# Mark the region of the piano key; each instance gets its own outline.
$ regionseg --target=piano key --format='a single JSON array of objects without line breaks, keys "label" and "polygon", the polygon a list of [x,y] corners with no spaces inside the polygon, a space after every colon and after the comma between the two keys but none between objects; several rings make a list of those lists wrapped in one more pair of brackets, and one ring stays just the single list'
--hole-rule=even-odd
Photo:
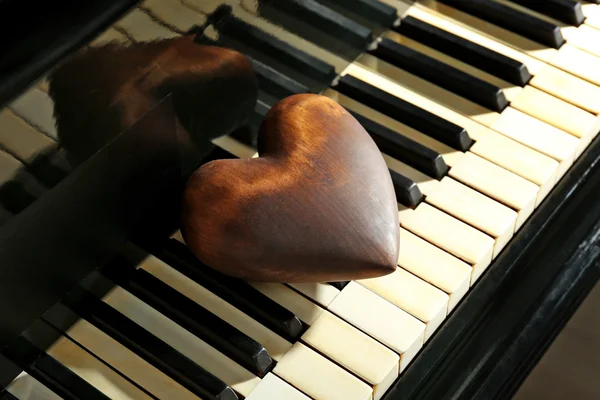
[{"label": "piano key", "polygon": [[53,112],[54,105],[49,95],[34,87],[23,93],[8,106],[13,112],[24,120],[30,125],[37,129],[46,135],[51,139],[58,141]]},{"label": "piano key", "polygon": [[[502,168],[472,153],[467,153],[450,171],[449,176],[459,181],[504,204],[517,211],[518,215],[516,223],[517,230],[533,212],[538,196],[539,187],[532,183],[516,175],[508,173]],[[510,187],[510,191],[505,189]]]},{"label": "piano key", "polygon": [[5,392],[0,393],[0,399],[5,400],[59,400],[62,398],[56,394],[30,375],[24,372],[23,372],[6,387]]},{"label": "piano key", "polygon": [[249,282],[252,286],[263,294],[287,309],[291,312],[298,316],[298,318],[309,326],[317,320],[319,316],[323,313],[324,309],[318,305],[308,300],[304,296],[284,284],[260,282]]},{"label": "piano key", "polygon": [[365,400],[372,399],[373,389],[360,380],[301,343],[297,343],[277,365],[273,372],[292,385],[317,400]]},{"label": "piano key", "polygon": [[201,26],[205,24],[206,20],[206,16],[187,7],[179,1],[167,0],[146,0],[140,4],[139,7],[161,21],[165,25],[177,32],[183,34],[187,33],[195,25]]},{"label": "piano key", "polygon": [[[140,264],[140,270],[167,285],[174,290],[190,299],[244,334],[251,338],[265,348],[269,352],[264,354],[257,354],[260,358],[266,356],[278,360],[291,348],[292,344],[267,328],[224,300],[176,270],[154,257],[150,256]],[[214,331],[218,330],[216,324],[206,324],[206,328]],[[199,320],[200,314],[186,312],[189,316]],[[260,370],[260,375],[267,372],[270,363]],[[258,362],[258,356],[252,357]],[[242,348],[241,344],[237,346]]]},{"label": "piano key", "polygon": [[470,265],[464,262],[406,230],[401,227],[400,232],[401,241],[403,248],[399,255],[398,266],[443,291],[449,296],[448,305],[448,313],[453,309],[467,292],[472,283],[471,278],[472,269]]},{"label": "piano key", "polygon": [[300,19],[305,22],[329,35],[339,39],[352,46],[363,49],[373,40],[373,32],[369,29],[338,13],[320,4],[313,0],[290,0],[283,2],[277,1],[268,3],[273,7],[297,19]]},{"label": "piano key", "polygon": [[339,281],[335,282],[328,282],[328,284],[338,289],[338,290],[342,290],[349,282],[350,281]]},{"label": "piano key", "polygon": [[443,52],[465,63],[519,86],[524,86],[531,79],[531,74],[523,63],[479,44],[447,31],[412,16],[408,14],[395,30],[400,33],[439,51]]},{"label": "piano key", "polygon": [[470,152],[520,176],[533,183],[539,187],[536,202],[536,207],[542,201],[554,186],[557,180],[557,174],[559,163],[555,160],[502,135],[489,131],[491,133],[481,138],[471,147]]},{"label": "piano key", "polygon": [[[289,341],[296,341],[300,336],[304,329],[298,316],[278,304],[261,293],[246,282],[223,275],[203,264],[194,256],[189,251],[185,245],[171,238],[161,249],[153,251],[154,255],[173,269],[197,283],[201,287],[214,294],[215,300],[220,299],[232,305],[232,309],[238,310],[245,314]],[[161,264],[150,257],[142,267],[173,287],[177,287],[174,278],[168,278],[163,274],[159,274]],[[278,351],[269,349],[270,353],[278,360]],[[170,268],[168,276],[177,276]],[[250,328],[250,320],[243,323]],[[205,297],[209,297],[208,292]],[[183,289],[179,290],[183,293]]]},{"label": "piano key", "polygon": [[134,9],[122,18],[116,21],[113,26],[118,29],[132,40],[136,42],[145,42],[159,39],[172,38],[177,37],[178,34],[154,21],[148,14],[138,9]]},{"label": "piano key", "polygon": [[515,225],[518,214],[514,211],[458,182],[451,178],[445,177],[434,191],[427,196],[427,202],[470,225],[477,228],[495,239],[493,258],[495,258],[512,237],[515,230]]},{"label": "piano key", "polygon": [[34,176],[44,185],[49,188],[53,187],[66,177],[71,169],[66,159],[64,150],[55,149],[50,151],[38,154],[31,162],[26,165],[27,170]]},{"label": "piano key", "polygon": [[448,167],[439,153],[407,137],[398,134],[392,130],[356,112],[350,110],[351,113],[372,137],[375,143],[381,151],[395,158],[436,179],[440,179],[447,174]]},{"label": "piano key", "polygon": [[260,89],[261,89],[280,99],[296,94],[310,92],[309,88],[275,69],[261,62],[251,58],[252,65],[257,77]]},{"label": "piano key", "polygon": [[404,370],[422,347],[426,328],[425,324],[397,306],[377,295],[355,281],[349,283],[329,306],[328,310],[378,341],[394,350],[400,357],[400,373]]},{"label": "piano key", "polygon": [[565,23],[578,26],[582,23],[585,19],[581,5],[577,1],[571,0],[548,0],[543,3],[533,0],[511,0],[511,1],[559,20]]},{"label": "piano key", "polygon": [[571,44],[565,44],[555,55],[552,60],[552,64],[560,69],[565,70],[597,86],[600,86],[600,74],[597,72],[600,71],[600,57],[594,55],[570,45]]},{"label": "piano key", "polygon": [[135,297],[122,289],[116,288],[103,298],[103,302],[107,304],[181,353],[186,354],[189,358],[208,372],[224,382],[242,396],[247,396],[261,380],[259,378],[194,335],[179,326],[174,322]]},{"label": "piano key", "polygon": [[46,93],[49,93],[49,87],[50,83],[48,79],[47,78],[43,78],[45,79],[40,80],[36,86],[37,88]]},{"label": "piano key", "polygon": [[[439,50],[429,47],[424,44],[395,32],[389,31],[383,36],[388,39],[401,44],[435,59],[443,63],[451,66],[467,74],[489,83],[501,89],[508,101],[512,101],[522,90],[521,86],[511,83],[474,66],[466,63]],[[444,35],[451,35],[448,32]]]},{"label": "piano key", "polygon": [[439,0],[439,2],[444,3],[506,29],[519,34],[541,44],[559,49],[565,41],[558,26],[519,11],[497,2],[481,0],[477,1],[466,2],[458,0]]},{"label": "piano key", "polygon": [[463,72],[453,67],[397,42],[384,38],[378,43],[378,47],[369,53],[385,61],[455,93],[489,109],[500,112],[508,105],[508,101],[500,87]]},{"label": "piano key", "polygon": [[371,386],[374,399],[380,399],[393,383],[399,374],[399,356],[392,351],[331,313],[326,311],[321,316],[305,333],[302,337],[302,342],[333,361],[363,380]]},{"label": "piano key", "polygon": [[198,399],[195,395],[175,381],[161,372],[91,324],[84,320],[80,320],[67,331],[67,336],[82,346],[112,368],[157,398],[172,399]]},{"label": "piano key", "polygon": [[319,283],[291,283],[287,285],[311,299],[323,307],[327,308],[339,293],[341,289],[337,288],[336,286],[327,284]]},{"label": "piano key", "polygon": [[335,88],[340,93],[359,101],[372,108],[430,136],[458,150],[465,151],[471,146],[473,142],[465,130],[461,127],[445,120],[421,108],[388,93],[381,89],[374,86],[347,70],[345,75],[341,78]]},{"label": "piano key", "polygon": [[[564,168],[568,168],[572,164],[575,149],[578,143],[574,137],[530,116],[508,107],[501,113],[496,113],[488,110],[432,84],[409,73],[368,55],[359,58],[359,63],[411,91],[435,101],[440,105],[450,108],[519,142],[553,158],[563,164]],[[534,131],[524,128],[524,126],[536,126]]]},{"label": "piano key", "polygon": [[360,114],[381,125],[397,134],[412,140],[441,155],[444,161],[448,166],[452,166],[464,153],[454,149],[398,121],[368,107],[332,89],[327,89],[321,94],[334,100],[352,112]]},{"label": "piano key", "polygon": [[129,292],[205,342],[258,376],[262,376],[270,370],[273,360],[265,348],[243,332],[220,318],[218,314],[212,312],[145,270],[135,270],[124,263],[103,269],[103,274]]},{"label": "piano key", "polygon": [[491,237],[456,219],[426,203],[422,204],[414,210],[398,206],[400,223],[402,227],[419,236],[468,263],[473,266],[472,279],[476,280],[491,263],[495,241]]},{"label": "piano key", "polygon": [[398,17],[397,11],[395,8],[388,5],[377,0],[333,0],[334,3],[349,10],[358,15],[364,16],[366,18],[377,23],[382,26],[390,27],[397,21]]},{"label": "piano key", "polygon": [[35,129],[21,118],[15,115],[10,109],[6,108],[0,111],[0,147],[14,156],[23,163],[27,164],[33,161],[38,154],[56,147],[56,142]]},{"label": "piano key", "polygon": [[[260,29],[233,16],[226,14],[217,27],[219,31],[242,42],[247,45],[268,55],[308,76],[320,81],[331,82],[336,76],[335,70],[333,66],[294,47],[278,38],[267,33]],[[221,7],[231,9],[229,6]]]},{"label": "piano key", "polygon": [[130,399],[152,399],[152,397],[131,383],[119,374],[101,362],[82,348],[66,337],[61,337],[48,349],[47,354],[66,367],[72,372],[104,394],[107,398]]},{"label": "piano key", "polygon": [[272,373],[268,373],[245,400],[279,400],[283,399],[290,400],[309,400],[311,399],[284,381],[276,375]]},{"label": "piano key", "polygon": [[474,42],[519,61],[523,62],[534,76],[537,75],[538,80],[532,79],[529,83],[538,88],[596,114],[600,106],[598,99],[600,88],[577,78],[588,79],[588,77],[580,74],[581,69],[576,61],[561,64],[562,71],[543,62],[553,63],[554,58],[562,51],[550,48],[540,48],[534,44],[528,43],[527,39],[503,30],[495,34],[485,33],[491,26],[485,22],[431,0],[426,0],[426,2],[412,7],[408,12],[415,17]]},{"label": "piano key", "polygon": [[[189,358],[180,351],[185,351],[185,342],[178,348],[168,343],[160,337],[156,336],[142,325],[120,313],[115,308],[86,291],[79,290],[76,297],[65,299],[64,304],[94,326],[158,369],[178,382],[196,395],[202,398],[223,400],[237,398],[231,387],[192,360],[192,354]],[[125,297],[125,300],[131,300],[132,313],[139,312],[143,321],[160,314],[124,290],[117,288],[117,296]],[[184,338],[196,337],[179,327],[179,332],[184,332]],[[175,325],[163,316],[161,321],[169,321],[172,325],[165,326],[166,329]],[[140,303],[145,305],[136,311],[135,305]]]},{"label": "piano key", "polygon": [[410,208],[414,208],[418,206],[422,200],[423,196],[417,184],[409,178],[399,173],[392,169],[389,170],[392,182],[398,203],[402,204]]},{"label": "piano key", "polygon": [[[531,115],[534,114],[540,119],[580,139],[594,137],[600,129],[600,118],[568,103],[562,101],[557,98],[528,85],[518,97],[511,102],[511,106],[516,109],[522,111]],[[574,152],[577,158],[583,150],[580,145],[580,148]]]}]

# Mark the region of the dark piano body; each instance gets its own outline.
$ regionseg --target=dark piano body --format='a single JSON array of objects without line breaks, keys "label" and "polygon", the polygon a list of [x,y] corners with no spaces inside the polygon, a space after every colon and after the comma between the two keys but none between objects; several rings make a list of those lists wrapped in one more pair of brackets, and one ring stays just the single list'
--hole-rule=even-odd
[{"label": "dark piano body", "polygon": [[[600,276],[600,137],[597,137],[451,314],[385,396],[385,400],[458,398],[473,399],[510,398]],[[174,231],[177,201],[172,194],[177,193],[190,170],[182,169],[182,157],[193,157],[186,165],[198,165],[201,161],[186,153],[185,142],[174,129],[157,127],[151,118],[171,101],[166,97],[149,115],[63,179],[46,193],[0,227],[0,389],[8,385],[24,368],[11,362],[16,358],[26,359],[23,343],[36,343],[38,347],[49,346],[56,337],[32,328],[59,300],[68,298],[67,294],[92,272],[115,262],[115,253],[130,239],[148,249]],[[0,4],[0,27],[3,31],[0,52],[0,106],[5,105],[73,51],[85,44],[137,4],[132,0],[42,3],[34,16],[26,2],[3,0]],[[160,131],[165,153],[141,140]],[[74,319],[62,318],[61,330],[66,330]],[[345,50],[350,60],[354,45]],[[137,148],[135,161],[128,155]],[[76,301],[76,294],[71,293],[71,302]],[[39,355],[30,354],[31,362]],[[107,290],[99,284],[97,291]]]}]

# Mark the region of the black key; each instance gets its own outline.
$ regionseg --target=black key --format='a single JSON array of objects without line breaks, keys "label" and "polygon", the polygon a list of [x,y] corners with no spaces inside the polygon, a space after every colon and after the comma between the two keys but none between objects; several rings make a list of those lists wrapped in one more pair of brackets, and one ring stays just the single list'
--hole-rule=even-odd
[{"label": "black key", "polygon": [[65,165],[64,154],[63,152],[52,149],[50,151],[38,154],[30,164],[26,165],[27,170],[48,188],[52,188],[68,175],[68,170]]},{"label": "black key", "polygon": [[391,27],[398,18],[397,11],[395,8],[388,5],[377,0],[329,0],[332,2],[340,6],[345,8],[358,15],[364,16],[365,18],[382,26]]},{"label": "black key", "polygon": [[345,288],[345,286],[350,282],[348,281],[341,281],[337,282],[329,282],[329,285],[336,287],[339,290],[341,290]]},{"label": "black key", "polygon": [[440,180],[447,174],[448,168],[442,156],[435,151],[402,135],[355,112],[349,111],[359,122],[371,136],[378,147],[382,152],[411,166],[427,175]]},{"label": "black key", "polygon": [[365,48],[373,39],[373,34],[371,30],[344,16],[324,6],[313,0],[288,0],[282,1],[277,0],[268,2],[272,7],[297,19],[304,21],[314,27],[348,44],[358,48]]},{"label": "black key", "polygon": [[382,39],[377,48],[369,52],[377,57],[452,92],[494,111],[501,112],[507,107],[508,102],[501,88],[471,75],[451,66],[389,39]]},{"label": "black key", "polygon": [[297,341],[304,331],[304,326],[298,317],[254,288],[244,281],[224,275],[210,268],[201,262],[189,251],[185,245],[174,239],[170,239],[163,247],[151,252],[157,257],[191,279],[281,336],[292,342]]},{"label": "black key", "polygon": [[300,72],[321,82],[329,83],[337,76],[333,66],[296,48],[272,35],[267,33],[256,27],[231,15],[231,7],[227,5],[223,5],[218,8],[212,16],[217,17],[221,20],[215,25],[219,32],[223,33],[257,50],[278,60],[284,64]]},{"label": "black key", "polygon": [[137,270],[124,263],[114,263],[101,271],[104,275],[164,315],[252,372],[261,377],[265,375],[271,368],[273,361],[264,347],[251,338],[179,292],[144,270]]},{"label": "black key", "polygon": [[344,75],[339,81],[335,89],[341,93],[354,99],[384,114],[418,130],[460,151],[467,151],[473,143],[465,129],[401,99],[350,75]]},{"label": "black key", "polygon": [[0,392],[0,400],[19,400],[10,393],[7,391],[2,390],[4,391]]},{"label": "black key", "polygon": [[179,352],[88,292],[76,288],[77,292],[73,294],[72,298],[66,299],[65,304],[76,313],[164,373],[180,383],[199,397],[214,400],[234,400],[238,398],[234,391],[227,385]]},{"label": "black key", "polygon": [[546,0],[542,1],[538,0],[510,0],[513,2],[558,20],[567,24],[578,26],[583,23],[585,17],[581,6],[576,0]]},{"label": "black key", "polygon": [[[23,361],[29,365],[20,365],[26,372],[42,384],[62,398],[68,400],[109,400],[109,398],[95,388],[56,360],[44,352],[25,338],[19,337],[8,350],[7,357],[14,361],[19,366]],[[29,364],[26,359],[36,359],[33,363]]]},{"label": "black key", "polygon": [[506,81],[523,87],[528,83],[532,76],[524,64],[487,48],[422,21],[411,16],[406,16],[399,27],[393,29],[406,36],[457,59],[491,74]]},{"label": "black key", "polygon": [[503,4],[488,0],[472,0],[468,1],[460,0],[438,0],[441,2],[501,27],[530,39],[541,44],[557,49],[561,47],[565,42],[559,26],[543,20],[510,7]]},{"label": "black key", "polygon": [[296,94],[310,92],[309,88],[302,84],[261,62],[254,59],[251,59],[253,67],[257,77],[260,89],[280,99]]},{"label": "black key", "polygon": [[389,169],[397,200],[397,202],[407,207],[414,209],[421,203],[423,196],[418,186],[415,182],[401,174],[391,169]]}]

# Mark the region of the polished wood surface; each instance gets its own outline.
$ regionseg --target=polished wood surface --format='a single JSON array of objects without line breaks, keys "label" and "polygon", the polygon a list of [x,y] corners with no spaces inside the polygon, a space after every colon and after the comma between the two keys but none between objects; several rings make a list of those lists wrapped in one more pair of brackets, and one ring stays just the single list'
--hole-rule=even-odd
[{"label": "polished wood surface", "polygon": [[386,165],[373,141],[359,123],[342,107],[327,97],[315,95],[296,95],[284,99],[271,109],[264,121],[259,134],[259,152],[261,157],[242,160],[218,160],[204,165],[191,177],[185,190],[182,219],[182,232],[187,244],[198,258],[210,266],[227,274],[255,281],[302,282],[350,280],[384,275],[395,271],[398,254],[399,230],[395,194]]},{"label": "polished wood surface", "polygon": [[250,62],[246,57],[235,51],[218,47],[200,45],[194,42],[192,35],[175,38],[129,44],[124,44],[114,41],[101,46],[84,49],[58,68],[50,77],[49,93],[53,100],[59,140],[66,149],[71,163],[79,164],[104,146],[112,139],[132,125],[169,93],[173,93],[173,103],[179,122],[189,133],[200,151],[205,153],[211,148],[209,140],[229,133],[244,123],[254,106],[257,96],[257,82]]}]

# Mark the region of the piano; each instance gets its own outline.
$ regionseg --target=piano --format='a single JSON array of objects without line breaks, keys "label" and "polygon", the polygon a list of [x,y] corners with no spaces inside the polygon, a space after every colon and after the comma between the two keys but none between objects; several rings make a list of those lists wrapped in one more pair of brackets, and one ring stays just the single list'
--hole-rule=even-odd
[{"label": "piano", "polygon": [[[456,0],[105,0],[36,4],[7,0],[0,2],[4,42],[0,70],[0,399],[317,399],[321,400],[510,399],[600,276],[600,1]],[[402,245],[397,270],[388,276],[360,281],[301,284],[247,282],[223,276],[199,262],[187,248],[177,229],[178,193],[192,169],[211,158],[256,156],[256,130],[266,112],[280,98],[303,92],[318,93],[336,100],[356,116],[376,142],[389,168],[398,199]],[[155,40],[193,34],[197,43],[232,48],[250,57],[259,81],[259,99],[247,127],[215,140],[208,155],[195,155],[172,124],[162,124],[154,117],[170,107],[171,96],[82,164],[71,166],[57,136],[47,76],[67,58],[86,47]]]}]

